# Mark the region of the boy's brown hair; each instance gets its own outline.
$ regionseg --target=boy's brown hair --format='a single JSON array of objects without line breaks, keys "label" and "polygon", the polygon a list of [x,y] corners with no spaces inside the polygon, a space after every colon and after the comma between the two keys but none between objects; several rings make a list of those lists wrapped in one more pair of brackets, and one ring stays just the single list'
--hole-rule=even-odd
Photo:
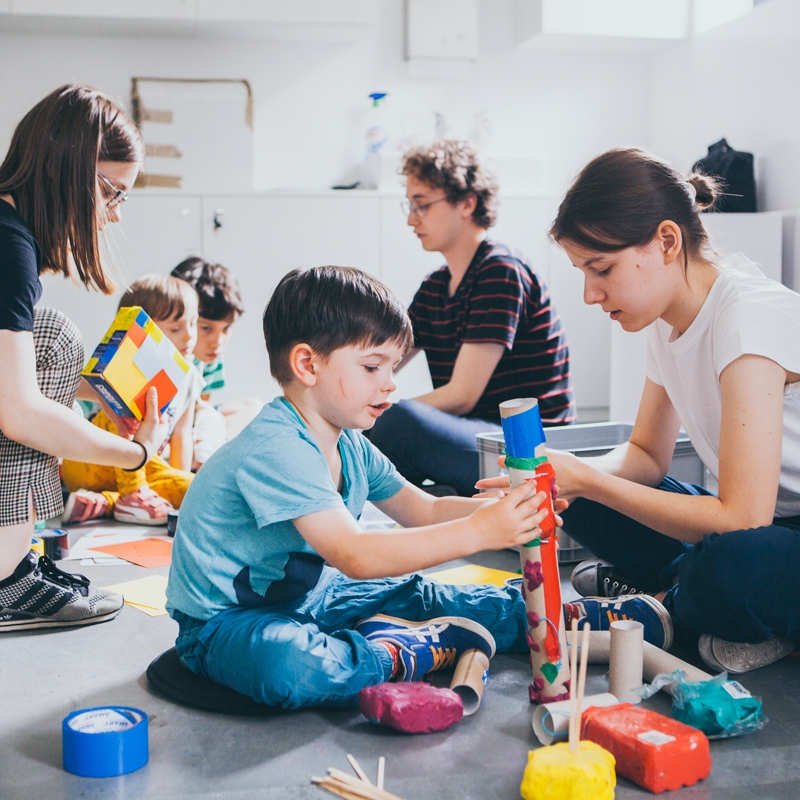
[{"label": "boy's brown hair", "polygon": [[131,284],[120,300],[119,307],[140,306],[155,322],[177,319],[183,315],[187,307],[197,303],[197,295],[193,288],[186,282],[173,277],[156,274],[148,274],[140,278]]},{"label": "boy's brown hair", "polygon": [[431,187],[444,189],[448,203],[453,205],[473,195],[476,199],[476,207],[472,215],[473,222],[481,228],[488,229],[496,223],[498,186],[494,177],[480,161],[476,150],[468,142],[452,140],[440,140],[428,146],[417,147],[405,153],[401,170],[402,175],[411,177]]},{"label": "boy's brown hair", "polygon": [[348,346],[378,346],[388,341],[396,341],[407,352],[413,345],[413,334],[410,320],[404,307],[391,291],[374,277],[354,267],[321,266],[305,270],[294,269],[282,278],[275,290],[263,314],[263,329],[273,377],[283,386],[294,378],[289,362],[289,354],[295,345],[304,342],[325,359],[336,350]]},{"label": "boy's brown hair", "polygon": [[171,275],[186,282],[194,288],[199,298],[199,315],[207,320],[219,321],[231,318],[235,321],[244,311],[239,285],[234,275],[223,265],[210,262],[198,257],[191,257],[186,259],[172,270]]}]

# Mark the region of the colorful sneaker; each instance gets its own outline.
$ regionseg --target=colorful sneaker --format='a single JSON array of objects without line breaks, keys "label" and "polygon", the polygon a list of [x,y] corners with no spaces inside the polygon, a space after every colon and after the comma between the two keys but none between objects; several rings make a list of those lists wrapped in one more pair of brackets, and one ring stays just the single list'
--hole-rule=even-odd
[{"label": "colorful sneaker", "polygon": [[18,566],[12,576],[0,582],[0,632],[24,630],[36,628],[61,627],[93,624],[110,620],[118,614],[123,604],[123,596],[106,590],[92,588],[88,579],[81,575],[74,575],[62,571],[46,556],[38,557],[32,550]]},{"label": "colorful sneaker", "polygon": [[61,521],[63,525],[79,524],[91,520],[100,518],[105,516],[109,505],[108,501],[103,494],[81,489],[70,494],[67,499]]},{"label": "colorful sneaker", "polygon": [[167,525],[169,512],[176,510],[169,502],[160,496],[148,486],[143,486],[133,492],[119,498],[114,509],[114,519],[120,522],[143,525],[158,526]]},{"label": "colorful sneaker", "polygon": [[698,643],[699,653],[705,664],[718,672],[724,671],[737,674],[746,672],[772,664],[792,652],[797,646],[787,638],[773,637],[763,642],[755,644],[731,642],[709,634],[702,634]]},{"label": "colorful sneaker", "polygon": [[644,640],[662,649],[668,650],[673,641],[673,628],[671,618],[666,608],[651,595],[623,595],[610,598],[587,598],[571,603],[564,603],[565,622],[568,629],[573,618],[577,618],[579,629],[587,620],[592,630],[599,631],[608,630],[611,622],[628,619],[641,622],[644,626]]},{"label": "colorful sneaker", "polygon": [[600,559],[591,559],[580,562],[574,569],[571,576],[571,583],[576,592],[584,597],[615,597],[623,595],[641,594],[640,590],[634,588],[628,578],[610,563]]},{"label": "colorful sneaker", "polygon": [[491,660],[496,650],[495,641],[491,633],[480,624],[468,619],[452,616],[436,618],[422,622],[413,622],[380,614],[357,623],[354,629],[371,642],[385,642],[398,648],[403,674],[398,674],[397,680],[405,682],[419,680],[427,673],[441,669],[455,666],[460,655],[468,649],[481,649]]}]

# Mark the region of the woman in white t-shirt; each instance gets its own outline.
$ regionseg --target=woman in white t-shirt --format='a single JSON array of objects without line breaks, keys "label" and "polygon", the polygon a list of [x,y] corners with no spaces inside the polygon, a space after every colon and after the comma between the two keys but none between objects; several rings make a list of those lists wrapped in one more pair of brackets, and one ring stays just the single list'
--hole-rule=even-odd
[{"label": "woman in white t-shirt", "polygon": [[[739,673],[770,663],[791,651],[800,640],[800,402],[800,295],[767,278],[741,254],[722,261],[710,247],[699,213],[712,205],[719,190],[712,178],[695,174],[685,180],[671,165],[642,150],[618,148],[596,158],[582,170],[562,202],[550,234],[584,276],[584,302],[598,305],[627,331],[648,329],[647,376],[631,440],[603,457],[582,460],[568,453],[550,452],[562,498],[573,502],[563,514],[565,530],[599,558],[580,564],[573,573],[573,586],[584,596],[615,597],[607,604],[623,614],[633,592],[647,592],[663,603],[676,630],[700,633],[701,657],[712,667]],[[681,425],[720,487],[717,495],[666,476]],[[482,488],[500,485],[490,480]]]}]

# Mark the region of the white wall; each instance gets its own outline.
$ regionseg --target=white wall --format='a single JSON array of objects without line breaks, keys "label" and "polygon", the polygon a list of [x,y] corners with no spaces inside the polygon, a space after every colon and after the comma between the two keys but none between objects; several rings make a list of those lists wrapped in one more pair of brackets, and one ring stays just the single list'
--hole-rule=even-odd
[{"label": "white wall", "polygon": [[[16,122],[38,99],[67,80],[97,85],[128,104],[131,76],[247,78],[253,89],[255,105],[255,188],[321,189],[349,178],[362,154],[370,91],[388,91],[386,114],[392,146],[409,139],[432,139],[435,111],[444,115],[453,136],[475,138],[481,114],[491,119],[491,135],[486,153],[501,156],[543,156],[546,174],[539,191],[543,197],[558,198],[579,168],[590,158],[613,145],[649,145],[650,59],[647,55],[533,51],[514,47],[514,0],[480,0],[480,57],[457,78],[412,77],[403,56],[403,0],[375,0],[380,6],[379,21],[353,44],[114,36],[47,35],[0,33],[0,73],[6,77],[0,90],[0,152],[4,152]],[[550,284],[555,302],[565,321],[572,348],[579,405],[595,407],[608,405],[609,334],[607,321],[582,305],[579,283],[570,266],[538,245],[528,256]],[[382,230],[382,238],[411,237],[398,210],[395,231]],[[535,219],[535,240],[543,239],[548,220]],[[505,229],[501,204],[498,235]],[[528,242],[516,240],[508,244],[526,248]]]},{"label": "white wall", "polygon": [[501,155],[545,155],[548,173],[542,194],[559,194],[579,166],[602,149],[624,143],[647,144],[649,63],[646,56],[531,52],[513,47],[513,0],[480,0],[480,56],[460,79],[411,78],[403,54],[403,0],[375,0],[381,7],[378,24],[354,44],[94,36],[53,36],[0,33],[0,70],[4,77],[0,107],[0,149],[4,149],[16,122],[42,96],[63,82],[73,80],[97,85],[128,102],[131,76],[248,78],[255,96],[256,189],[281,187],[324,188],[341,180],[362,154],[363,127],[370,102],[366,96],[373,91],[389,91],[386,107],[395,143],[404,137],[432,138],[435,112],[443,113],[454,135],[474,136],[479,114],[488,114],[492,124],[492,148]]},{"label": "white wall", "polygon": [[705,155],[708,146],[724,136],[734,148],[755,153],[760,211],[800,208],[800,103],[797,98],[800,75],[800,4],[795,0],[771,0],[760,4],[748,15],[687,41],[662,50],[653,56],[650,143],[654,151],[672,160],[683,170],[688,170],[696,160]]}]

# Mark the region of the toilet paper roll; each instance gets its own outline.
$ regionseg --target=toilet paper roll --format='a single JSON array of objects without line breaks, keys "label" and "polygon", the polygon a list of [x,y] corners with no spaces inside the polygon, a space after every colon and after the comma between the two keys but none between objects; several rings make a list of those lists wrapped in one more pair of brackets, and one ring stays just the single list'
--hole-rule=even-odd
[{"label": "toilet paper roll", "polygon": [[[534,732],[541,744],[548,745],[568,739],[570,700],[566,700],[538,706],[533,715],[532,724]],[[614,705],[620,701],[612,693],[605,693],[597,695],[585,696],[581,705],[581,713],[587,708],[595,706],[605,707]]]},{"label": "toilet paper roll", "polygon": [[489,659],[482,651],[475,649],[464,651],[458,662],[449,688],[461,697],[464,708],[464,716],[469,716],[475,713],[480,705],[485,684],[488,677]]},{"label": "toilet paper roll", "polygon": [[632,620],[621,620],[610,623],[609,691],[622,702],[641,703],[641,697],[633,691],[643,685],[643,637],[644,627],[642,623]]},{"label": "toilet paper roll", "polygon": [[[680,669],[684,671],[688,682],[697,682],[710,680],[713,676],[701,670],[665,651],[647,642],[643,642],[643,677],[645,681],[651,682],[658,673],[670,673]],[[589,641],[588,664],[609,664],[611,647],[610,642],[610,633],[606,631],[591,631]],[[571,646],[571,632],[567,631],[567,644]],[[667,686],[663,690],[671,694],[671,686]]]}]

